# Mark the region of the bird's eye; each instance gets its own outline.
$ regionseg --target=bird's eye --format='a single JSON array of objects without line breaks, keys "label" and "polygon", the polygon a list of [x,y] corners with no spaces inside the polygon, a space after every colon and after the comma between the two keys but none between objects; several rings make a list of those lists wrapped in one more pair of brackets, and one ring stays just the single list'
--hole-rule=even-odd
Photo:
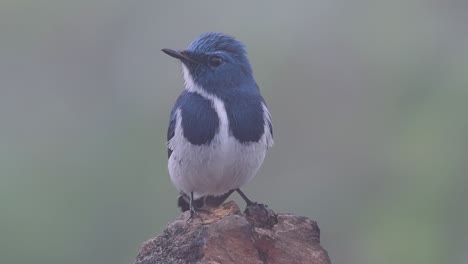
[{"label": "bird's eye", "polygon": [[216,67],[220,66],[223,63],[223,59],[221,57],[217,56],[213,56],[209,58],[209,62],[210,66]]}]

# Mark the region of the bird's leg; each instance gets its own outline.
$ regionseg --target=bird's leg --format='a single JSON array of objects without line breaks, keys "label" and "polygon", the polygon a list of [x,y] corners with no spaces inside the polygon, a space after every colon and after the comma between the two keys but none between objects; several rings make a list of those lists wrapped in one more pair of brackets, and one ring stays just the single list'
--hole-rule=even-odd
[{"label": "bird's leg", "polygon": [[203,220],[199,214],[198,212],[212,213],[210,211],[195,207],[194,205],[194,201],[193,192],[191,192],[190,197],[189,207],[190,213],[190,217],[186,220],[188,221],[192,219],[193,219],[194,216],[197,216],[203,223]]},{"label": "bird's leg", "polygon": [[197,215],[201,220],[201,217],[196,213],[194,205],[194,201],[193,192],[191,192],[190,197],[189,207],[190,213],[190,217],[186,220],[188,221],[192,219],[193,219],[194,215]]},{"label": "bird's leg", "polygon": [[236,191],[244,200],[246,202],[247,206],[249,206],[257,204],[256,202],[252,202],[238,187],[236,190]]}]

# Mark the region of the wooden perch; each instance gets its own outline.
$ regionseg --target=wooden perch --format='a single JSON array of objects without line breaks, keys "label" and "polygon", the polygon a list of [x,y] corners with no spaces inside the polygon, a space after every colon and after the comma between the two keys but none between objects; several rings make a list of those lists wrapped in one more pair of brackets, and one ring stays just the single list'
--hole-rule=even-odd
[{"label": "wooden perch", "polygon": [[162,234],[143,243],[134,264],[157,264],[162,263],[167,264],[172,263],[232,264],[236,263],[247,264],[297,264],[301,263],[316,264],[330,264],[328,253],[320,246],[320,232],[316,222],[308,218],[289,214],[277,214],[261,205],[248,206],[243,215],[235,203],[231,201],[212,210],[211,214],[200,213],[202,220],[195,216],[192,220],[187,222],[190,212],[185,212],[168,225]]}]

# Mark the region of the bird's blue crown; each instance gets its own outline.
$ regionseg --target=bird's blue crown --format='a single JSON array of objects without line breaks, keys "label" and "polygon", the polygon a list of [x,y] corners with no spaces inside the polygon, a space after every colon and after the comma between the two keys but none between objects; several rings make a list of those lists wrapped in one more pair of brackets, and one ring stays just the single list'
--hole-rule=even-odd
[{"label": "bird's blue crown", "polygon": [[256,92],[258,89],[253,77],[252,70],[246,52],[244,45],[233,37],[222,33],[216,33],[212,32],[203,34],[193,41],[183,53],[194,61],[182,61],[189,72],[195,84],[212,93],[219,93],[221,89],[223,90],[235,88],[242,88]]},{"label": "bird's blue crown", "polygon": [[234,57],[238,57],[242,59],[246,59],[246,53],[245,46],[241,42],[237,40],[233,37],[222,33],[212,32],[201,34],[197,39],[196,39],[190,43],[187,49],[189,51],[200,54],[206,54],[214,52],[223,52],[228,53]]}]

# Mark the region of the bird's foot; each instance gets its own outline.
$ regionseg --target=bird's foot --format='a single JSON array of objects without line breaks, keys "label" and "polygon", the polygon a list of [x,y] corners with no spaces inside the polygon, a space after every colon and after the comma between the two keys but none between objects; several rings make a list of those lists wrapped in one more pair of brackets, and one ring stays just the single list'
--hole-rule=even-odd
[{"label": "bird's foot", "polygon": [[251,202],[253,203],[248,204],[244,212],[248,221],[256,227],[267,228],[272,228],[278,222],[276,213],[270,209],[269,210],[267,205],[255,202]]},{"label": "bird's foot", "polygon": [[195,217],[199,218],[202,223],[203,223],[203,218],[201,217],[201,213],[207,214],[211,214],[211,211],[204,209],[192,207],[191,209],[190,207],[190,215],[186,222],[192,221],[194,218]]},{"label": "bird's foot", "polygon": [[259,213],[260,212],[266,214],[268,214],[269,211],[272,211],[268,209],[268,205],[256,202],[251,202],[247,204],[244,213],[255,212]]}]

